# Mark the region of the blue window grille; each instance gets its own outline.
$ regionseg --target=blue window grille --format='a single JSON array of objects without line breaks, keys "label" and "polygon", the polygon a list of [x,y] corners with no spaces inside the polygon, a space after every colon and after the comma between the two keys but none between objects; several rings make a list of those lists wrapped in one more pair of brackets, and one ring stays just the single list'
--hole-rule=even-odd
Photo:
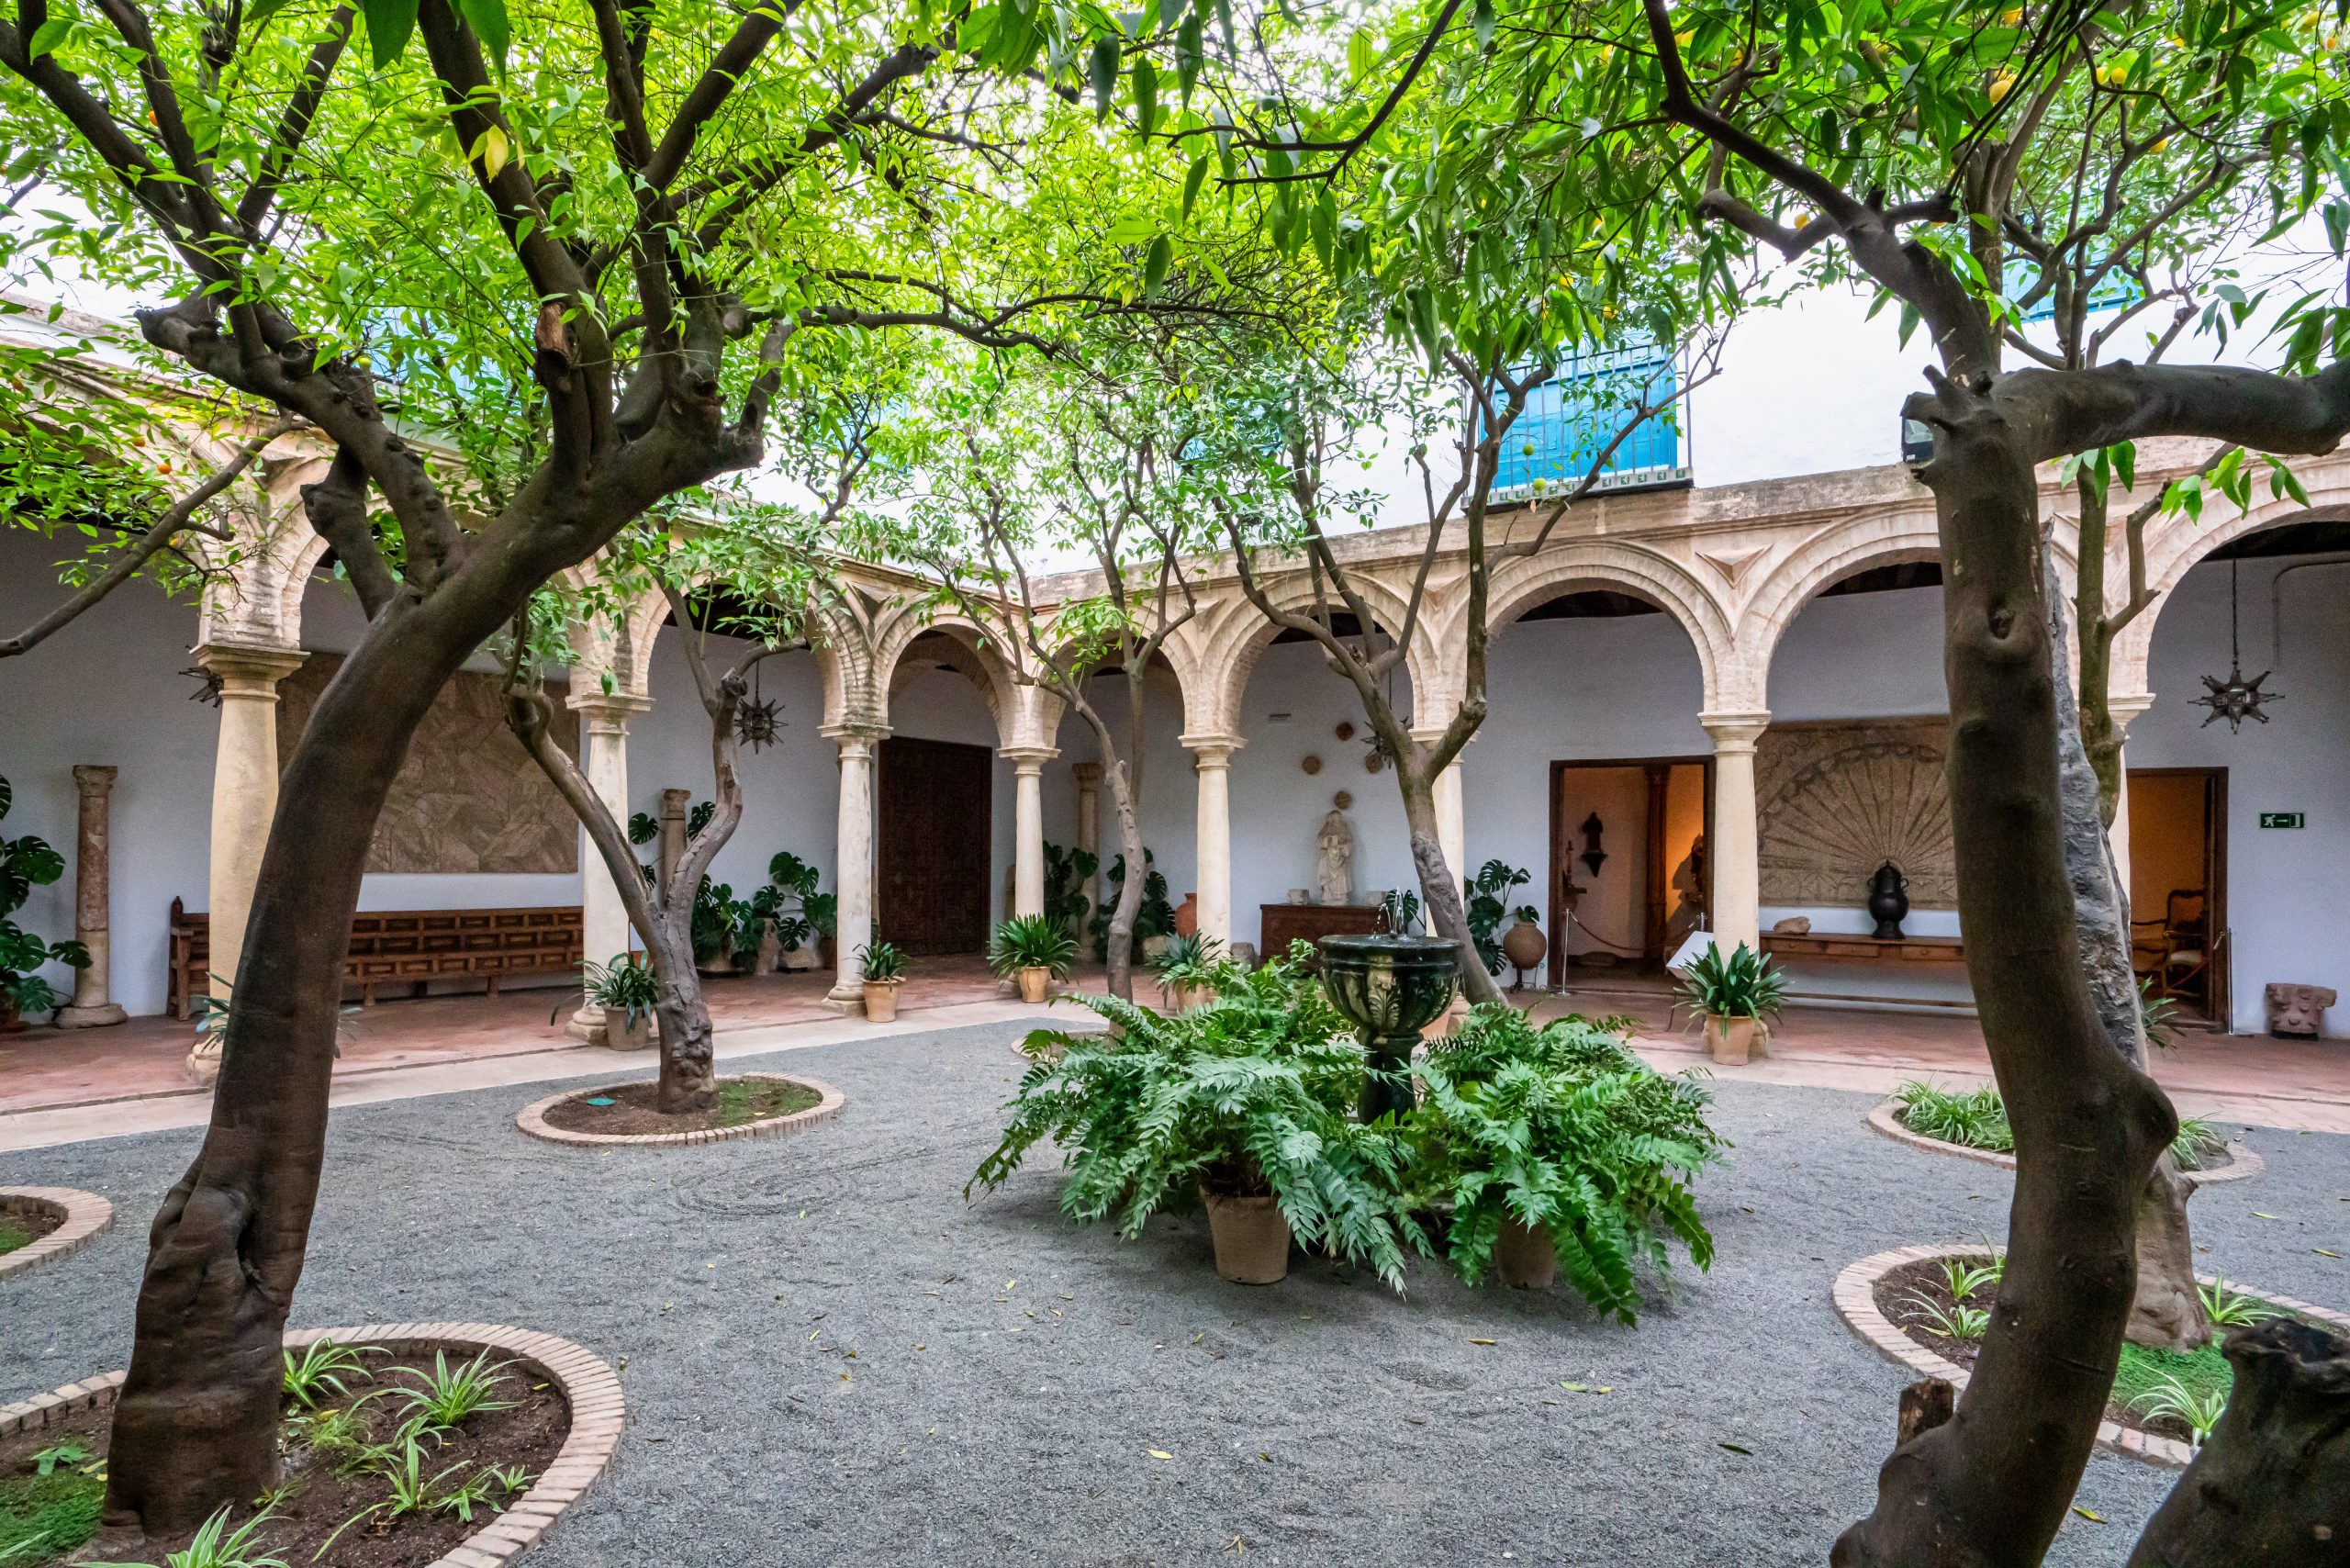
[{"label": "blue window grille", "polygon": [[1613,440],[1639,401],[1669,404],[1639,423],[1609,455],[1594,486],[1603,491],[1655,487],[1688,481],[1690,473],[1684,404],[1670,401],[1678,386],[1680,366],[1674,353],[1650,345],[1576,355],[1562,364],[1557,375],[1530,394],[1524,412],[1505,437],[1493,499],[1505,504],[1579,486],[1597,454]]}]

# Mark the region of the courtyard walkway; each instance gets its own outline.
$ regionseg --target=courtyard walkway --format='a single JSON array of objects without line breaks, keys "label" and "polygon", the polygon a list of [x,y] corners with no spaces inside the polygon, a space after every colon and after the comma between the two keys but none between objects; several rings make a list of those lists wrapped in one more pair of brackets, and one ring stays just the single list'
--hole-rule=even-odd
[{"label": "courtyard walkway", "polygon": [[[513,1323],[573,1338],[618,1368],[631,1412],[615,1466],[532,1557],[548,1568],[733,1568],[756,1564],[1426,1564],[1818,1565],[1841,1526],[1868,1509],[1906,1375],[1854,1338],[1830,1307],[1830,1284],[1846,1262],[1893,1245],[1998,1236],[2009,1193],[2007,1172],[1874,1137],[1861,1125],[1873,1095],[1723,1078],[1716,1120],[1736,1148],[1698,1193],[1720,1251],[1709,1274],[1677,1266],[1636,1329],[1601,1322],[1564,1294],[1466,1290],[1433,1267],[1411,1271],[1406,1295],[1302,1257],[1285,1283],[1256,1291],[1218,1282],[1197,1216],[1154,1220],[1136,1243],[1064,1223],[1049,1162],[968,1206],[960,1190],[1000,1131],[1020,1023],[845,1039],[755,1059],[843,1089],[844,1115],[802,1136],[655,1152],[579,1152],[523,1137],[512,1118],[543,1087],[512,1085],[337,1109],[308,1266],[292,1312],[296,1325],[444,1318]],[[185,1165],[198,1135],[185,1128],[0,1156],[6,1181],[95,1190],[121,1207],[115,1230],[64,1261],[0,1286],[0,1401],[124,1363],[148,1211]],[[2343,1305],[2350,1228],[2350,1138],[2255,1131],[2266,1172],[2195,1199],[2205,1265],[2245,1284]],[[2049,1561],[2065,1568],[2115,1568],[2174,1474],[2098,1455]],[[605,1057],[593,1077],[644,1071]]]}]

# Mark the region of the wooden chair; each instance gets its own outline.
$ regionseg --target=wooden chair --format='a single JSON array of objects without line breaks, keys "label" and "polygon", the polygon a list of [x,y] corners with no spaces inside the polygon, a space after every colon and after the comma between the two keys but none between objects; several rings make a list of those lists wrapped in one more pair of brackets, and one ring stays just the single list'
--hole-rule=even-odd
[{"label": "wooden chair", "polygon": [[2163,917],[2132,923],[2133,968],[2152,980],[2152,993],[2158,998],[2191,995],[2199,1001],[2208,992],[2211,949],[2205,890],[2172,890],[2167,894]]}]

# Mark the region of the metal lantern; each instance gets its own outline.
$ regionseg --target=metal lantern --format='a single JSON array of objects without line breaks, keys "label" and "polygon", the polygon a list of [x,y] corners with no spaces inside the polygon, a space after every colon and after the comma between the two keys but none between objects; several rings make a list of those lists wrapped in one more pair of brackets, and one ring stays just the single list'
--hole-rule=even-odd
[{"label": "metal lantern", "polygon": [[2278,694],[2260,689],[2272,672],[2266,669],[2247,680],[2241,672],[2239,643],[2238,561],[2231,559],[2231,670],[2225,682],[2209,676],[2201,677],[2208,692],[2193,700],[2211,711],[2202,723],[2207,726],[2223,716],[2234,733],[2246,717],[2266,724],[2269,719],[2262,705],[2279,700]]}]

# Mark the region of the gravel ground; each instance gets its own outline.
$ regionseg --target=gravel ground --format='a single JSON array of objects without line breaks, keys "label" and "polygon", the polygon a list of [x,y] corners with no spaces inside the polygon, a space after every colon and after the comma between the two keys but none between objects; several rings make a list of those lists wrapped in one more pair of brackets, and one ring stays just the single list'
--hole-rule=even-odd
[{"label": "gravel ground", "polygon": [[[1422,1267],[1404,1296],[1317,1261],[1267,1290],[1220,1283],[1200,1218],[1156,1221],[1136,1244],[1061,1223],[1052,1168],[1024,1170],[1000,1194],[966,1207],[959,1189],[999,1130],[1017,1026],[990,1025],[730,1063],[819,1076],[847,1094],[843,1118],[802,1136],[658,1152],[581,1152],[526,1139],[511,1120],[544,1084],[339,1111],[297,1325],[439,1317],[501,1321],[567,1335],[621,1366],[632,1419],[614,1468],[531,1559],[545,1567],[873,1563],[1204,1563],[1236,1549],[1264,1563],[1566,1563],[1653,1568],[1820,1564],[1837,1530],[1869,1506],[1904,1376],[1849,1334],[1829,1303],[1834,1274],[1856,1257],[1906,1242],[1968,1239],[2002,1227],[2009,1177],[1997,1169],[1908,1149],[1866,1131],[1862,1095],[1724,1083],[1717,1120],[1738,1148],[1700,1193],[1720,1254],[1709,1275],[1678,1268],[1637,1330],[1604,1323],[1566,1295],[1469,1291]],[[0,1180],[89,1188],[122,1207],[117,1230],[70,1260],[0,1286],[0,1398],[22,1397],[125,1362],[146,1215],[197,1144],[186,1131],[11,1156]],[[2267,1173],[2197,1197],[2207,1265],[2250,1284],[2340,1305],[2350,1242],[2350,1139],[2254,1131]],[[2111,1523],[2069,1518],[2051,1562],[2118,1565],[2171,1476],[2099,1456],[2078,1500]]]}]

